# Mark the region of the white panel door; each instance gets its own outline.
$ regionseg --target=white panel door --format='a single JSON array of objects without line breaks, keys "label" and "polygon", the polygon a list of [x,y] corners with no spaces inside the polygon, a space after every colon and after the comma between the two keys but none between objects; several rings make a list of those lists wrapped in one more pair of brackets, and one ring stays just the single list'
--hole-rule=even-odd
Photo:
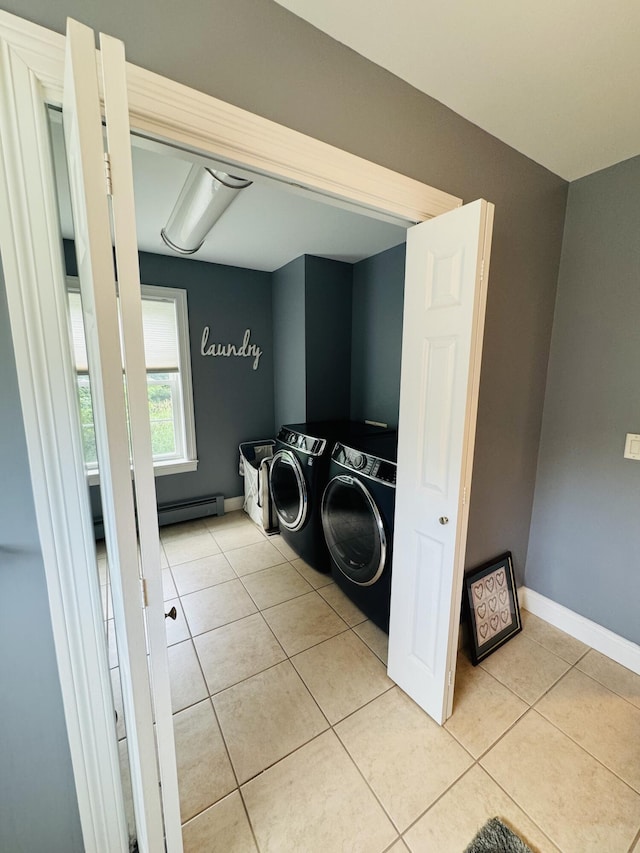
[{"label": "white panel door", "polygon": [[[140,410],[140,398],[147,399],[144,361],[127,111],[124,54],[112,40],[107,40],[103,73],[113,126],[108,133],[113,148],[114,185],[119,182],[119,198],[114,200],[116,251],[121,292],[122,345],[114,264],[94,35],[92,30],[69,19],[67,32],[63,114],[75,230],[75,239],[90,375],[101,495],[119,661],[138,849],[150,853],[166,849],[154,724],[158,738],[169,738],[169,747],[159,751],[162,782],[169,796],[166,836],[169,853],[182,850],[164,632],[158,538],[148,413]],[[123,355],[129,402],[132,452],[138,469],[134,471],[141,549],[139,561],[123,375]],[[154,703],[152,698],[147,657],[147,634],[158,661],[153,660]],[[154,615],[145,626],[146,597],[155,606]],[[130,229],[124,242],[121,233]]]},{"label": "white panel door", "polygon": [[479,378],[493,214],[493,205],[480,200],[420,224],[408,230],[405,286],[396,504],[388,671],[391,678],[440,724],[451,715],[452,707],[474,445]]},{"label": "white panel door", "polygon": [[124,44],[118,40],[100,33],[100,46],[111,187],[113,231],[118,282],[122,345],[128,404],[128,410],[140,556],[152,692],[166,844],[168,853],[179,853],[183,851],[171,695],[170,690],[157,507],[150,426],[142,315],[142,308],[135,210],[125,55]]}]

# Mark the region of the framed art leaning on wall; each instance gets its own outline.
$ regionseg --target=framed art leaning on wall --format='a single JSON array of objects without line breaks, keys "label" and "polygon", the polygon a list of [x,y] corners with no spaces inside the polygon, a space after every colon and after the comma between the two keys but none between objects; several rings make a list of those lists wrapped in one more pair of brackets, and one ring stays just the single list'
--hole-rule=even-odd
[{"label": "framed art leaning on wall", "polygon": [[464,606],[468,615],[470,656],[474,666],[522,630],[511,552],[506,553],[466,574],[464,582]]}]

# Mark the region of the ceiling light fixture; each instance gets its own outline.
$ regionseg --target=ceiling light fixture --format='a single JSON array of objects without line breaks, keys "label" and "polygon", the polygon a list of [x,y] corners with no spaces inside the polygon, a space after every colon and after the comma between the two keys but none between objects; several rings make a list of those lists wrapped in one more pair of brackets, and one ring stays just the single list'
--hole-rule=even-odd
[{"label": "ceiling light fixture", "polygon": [[161,230],[161,236],[166,245],[178,254],[189,255],[195,253],[201,248],[207,235],[213,226],[241,190],[251,185],[252,181],[205,167],[193,165],[177,200],[166,226]]}]

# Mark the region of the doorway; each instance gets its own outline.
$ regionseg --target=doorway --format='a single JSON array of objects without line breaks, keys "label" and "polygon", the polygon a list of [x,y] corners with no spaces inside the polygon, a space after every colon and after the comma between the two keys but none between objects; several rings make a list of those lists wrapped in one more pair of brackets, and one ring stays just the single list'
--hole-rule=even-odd
[{"label": "doorway", "polygon": [[[242,481],[238,479],[238,445],[242,442],[276,435],[272,328],[287,337],[299,334],[289,318],[271,318],[271,291],[278,276],[300,274],[299,287],[313,274],[326,293],[329,277],[338,276],[346,291],[337,307],[353,318],[354,342],[353,396],[354,419],[389,420],[397,427],[404,271],[404,228],[303,196],[266,179],[243,194],[216,226],[200,252],[187,260],[168,249],[159,236],[193,161],[173,148],[132,138],[143,309],[157,494],[161,518],[182,517],[182,523],[160,527],[165,610],[177,618],[166,620],[182,821],[202,824],[204,812],[262,771],[391,685],[386,676],[386,637],[338,589],[329,577],[308,566],[277,535],[269,538],[238,511],[201,518],[206,496],[223,493],[229,511],[241,501]],[[87,361],[78,288],[73,226],[60,112],[50,109],[49,116],[64,253],[82,433],[94,524],[98,529],[98,568],[125,792],[130,790],[126,727],[107,553],[100,537],[102,520]],[[191,459],[166,458],[176,445],[175,413],[169,410],[171,375],[184,381],[184,367],[189,367],[196,451]],[[187,319],[175,327],[191,338],[185,361],[164,352],[164,367],[152,346],[171,335],[156,308],[164,293],[171,298],[177,289],[185,294]],[[262,350],[259,362],[206,357],[201,343],[203,327],[224,340],[234,340],[248,329]],[[337,707],[334,691],[327,699],[332,709],[327,712],[314,694],[313,671],[304,677],[312,648],[333,640],[313,653],[341,662],[336,674],[343,682]],[[137,834],[130,793],[125,800],[130,838]],[[224,710],[246,692],[241,715]],[[154,447],[153,423],[170,426],[158,431],[159,443]],[[320,337],[335,340],[334,323]],[[336,379],[327,371],[322,378],[329,386]],[[289,720],[291,702],[300,714]],[[268,737],[264,734],[270,722],[276,724]]]},{"label": "doorway", "polygon": [[[174,89],[169,83],[165,95],[168,103],[178,94],[171,108],[174,113],[180,113],[184,108],[183,123],[169,125],[156,122],[160,104],[149,97],[150,89],[144,85],[138,90],[135,68],[129,76],[132,111],[135,126],[149,132],[152,127],[164,127],[168,136],[184,142],[190,138],[202,149],[202,139],[210,137],[224,140],[215,146],[219,153],[226,146],[230,162],[234,161],[233,153],[243,152],[242,161],[256,166],[260,163],[266,171],[274,171],[274,163],[281,175],[295,182],[300,181],[330,195],[349,197],[357,203],[415,220],[424,219],[457,205],[459,201],[411,181],[392,174],[329,147],[304,140],[254,117],[243,116],[260,138],[259,144],[247,146],[244,132],[233,142],[233,132],[226,137],[218,131],[214,132],[211,124],[217,109],[219,117],[238,119],[233,109],[207,99],[197,107],[203,96]],[[20,111],[28,123],[38,113],[42,91],[26,93],[23,86]],[[39,446],[44,464],[46,459],[37,425],[29,424],[28,432],[32,441]],[[46,175],[40,184],[35,180],[28,184],[28,192],[34,192],[36,200],[49,179]],[[53,89],[52,101],[59,99],[58,83],[51,84],[51,78],[43,75],[44,91]],[[33,232],[29,231],[8,248],[19,254]],[[59,554],[46,553],[45,557],[56,577],[59,570]],[[33,283],[40,289],[48,271],[43,269]],[[313,160],[308,142],[319,157],[314,168],[309,169],[309,159]],[[17,209],[22,203],[21,190],[16,189],[14,200]],[[51,239],[50,220],[44,223],[45,238]],[[51,53],[59,55],[60,43],[53,39]],[[39,510],[47,515],[50,506],[44,498]],[[22,152],[21,147],[14,152],[15,159],[21,162]],[[84,761],[82,745],[73,743],[79,750],[79,760]],[[21,352],[18,360],[20,370],[27,355]],[[22,287],[30,286],[18,274],[17,279]],[[60,317],[60,305],[56,303],[54,314]],[[47,377],[47,366],[42,364],[42,376]],[[184,109],[190,96],[194,98],[188,109]],[[32,383],[37,386],[39,377],[31,376]],[[99,798],[102,787],[96,786],[96,793]],[[50,351],[57,346],[54,338]],[[24,150],[29,149],[24,136]],[[286,163],[281,153],[286,150]],[[58,387],[59,383],[53,382],[50,387]],[[14,305],[13,312],[22,310]],[[206,124],[210,133],[202,130]],[[69,388],[64,393],[69,400]],[[53,478],[60,475],[47,472]],[[108,713],[106,702],[103,710]]]}]

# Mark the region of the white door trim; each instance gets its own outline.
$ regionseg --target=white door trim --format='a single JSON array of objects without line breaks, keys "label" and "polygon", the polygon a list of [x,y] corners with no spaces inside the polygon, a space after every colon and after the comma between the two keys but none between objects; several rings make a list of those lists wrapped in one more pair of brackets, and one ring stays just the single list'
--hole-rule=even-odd
[{"label": "white door trim", "polygon": [[[57,212],[43,102],[62,104],[65,37],[0,10],[0,214],[0,239],[22,407],[64,705],[86,850],[125,851],[124,820],[107,663],[105,656],[97,575],[86,567],[94,564],[92,524],[86,508],[86,481],[77,463],[82,456],[72,376],[63,283],[56,278],[63,273]],[[127,75],[132,127],[143,133],[277,177],[293,184],[395,217],[417,223],[461,205],[459,198],[147,71],[127,63]],[[32,132],[18,131],[19,121]]]},{"label": "white door trim", "polygon": [[[216,158],[284,180],[320,193],[412,222],[424,221],[461,205],[461,199],[340,149],[129,63],[126,64],[131,128],[153,137],[208,154],[214,151]],[[53,103],[61,103],[64,59],[64,37],[0,10],[0,38],[7,41],[22,57],[39,80],[47,99]]]},{"label": "white door trim", "polygon": [[0,243],[39,535],[45,570],[53,633],[85,849],[89,851],[125,851],[129,848],[120,777],[120,771],[91,513],[88,505],[82,453],[73,366],[69,338],[62,249],[43,91],[38,77],[24,60],[30,55],[6,42],[0,44]]}]

